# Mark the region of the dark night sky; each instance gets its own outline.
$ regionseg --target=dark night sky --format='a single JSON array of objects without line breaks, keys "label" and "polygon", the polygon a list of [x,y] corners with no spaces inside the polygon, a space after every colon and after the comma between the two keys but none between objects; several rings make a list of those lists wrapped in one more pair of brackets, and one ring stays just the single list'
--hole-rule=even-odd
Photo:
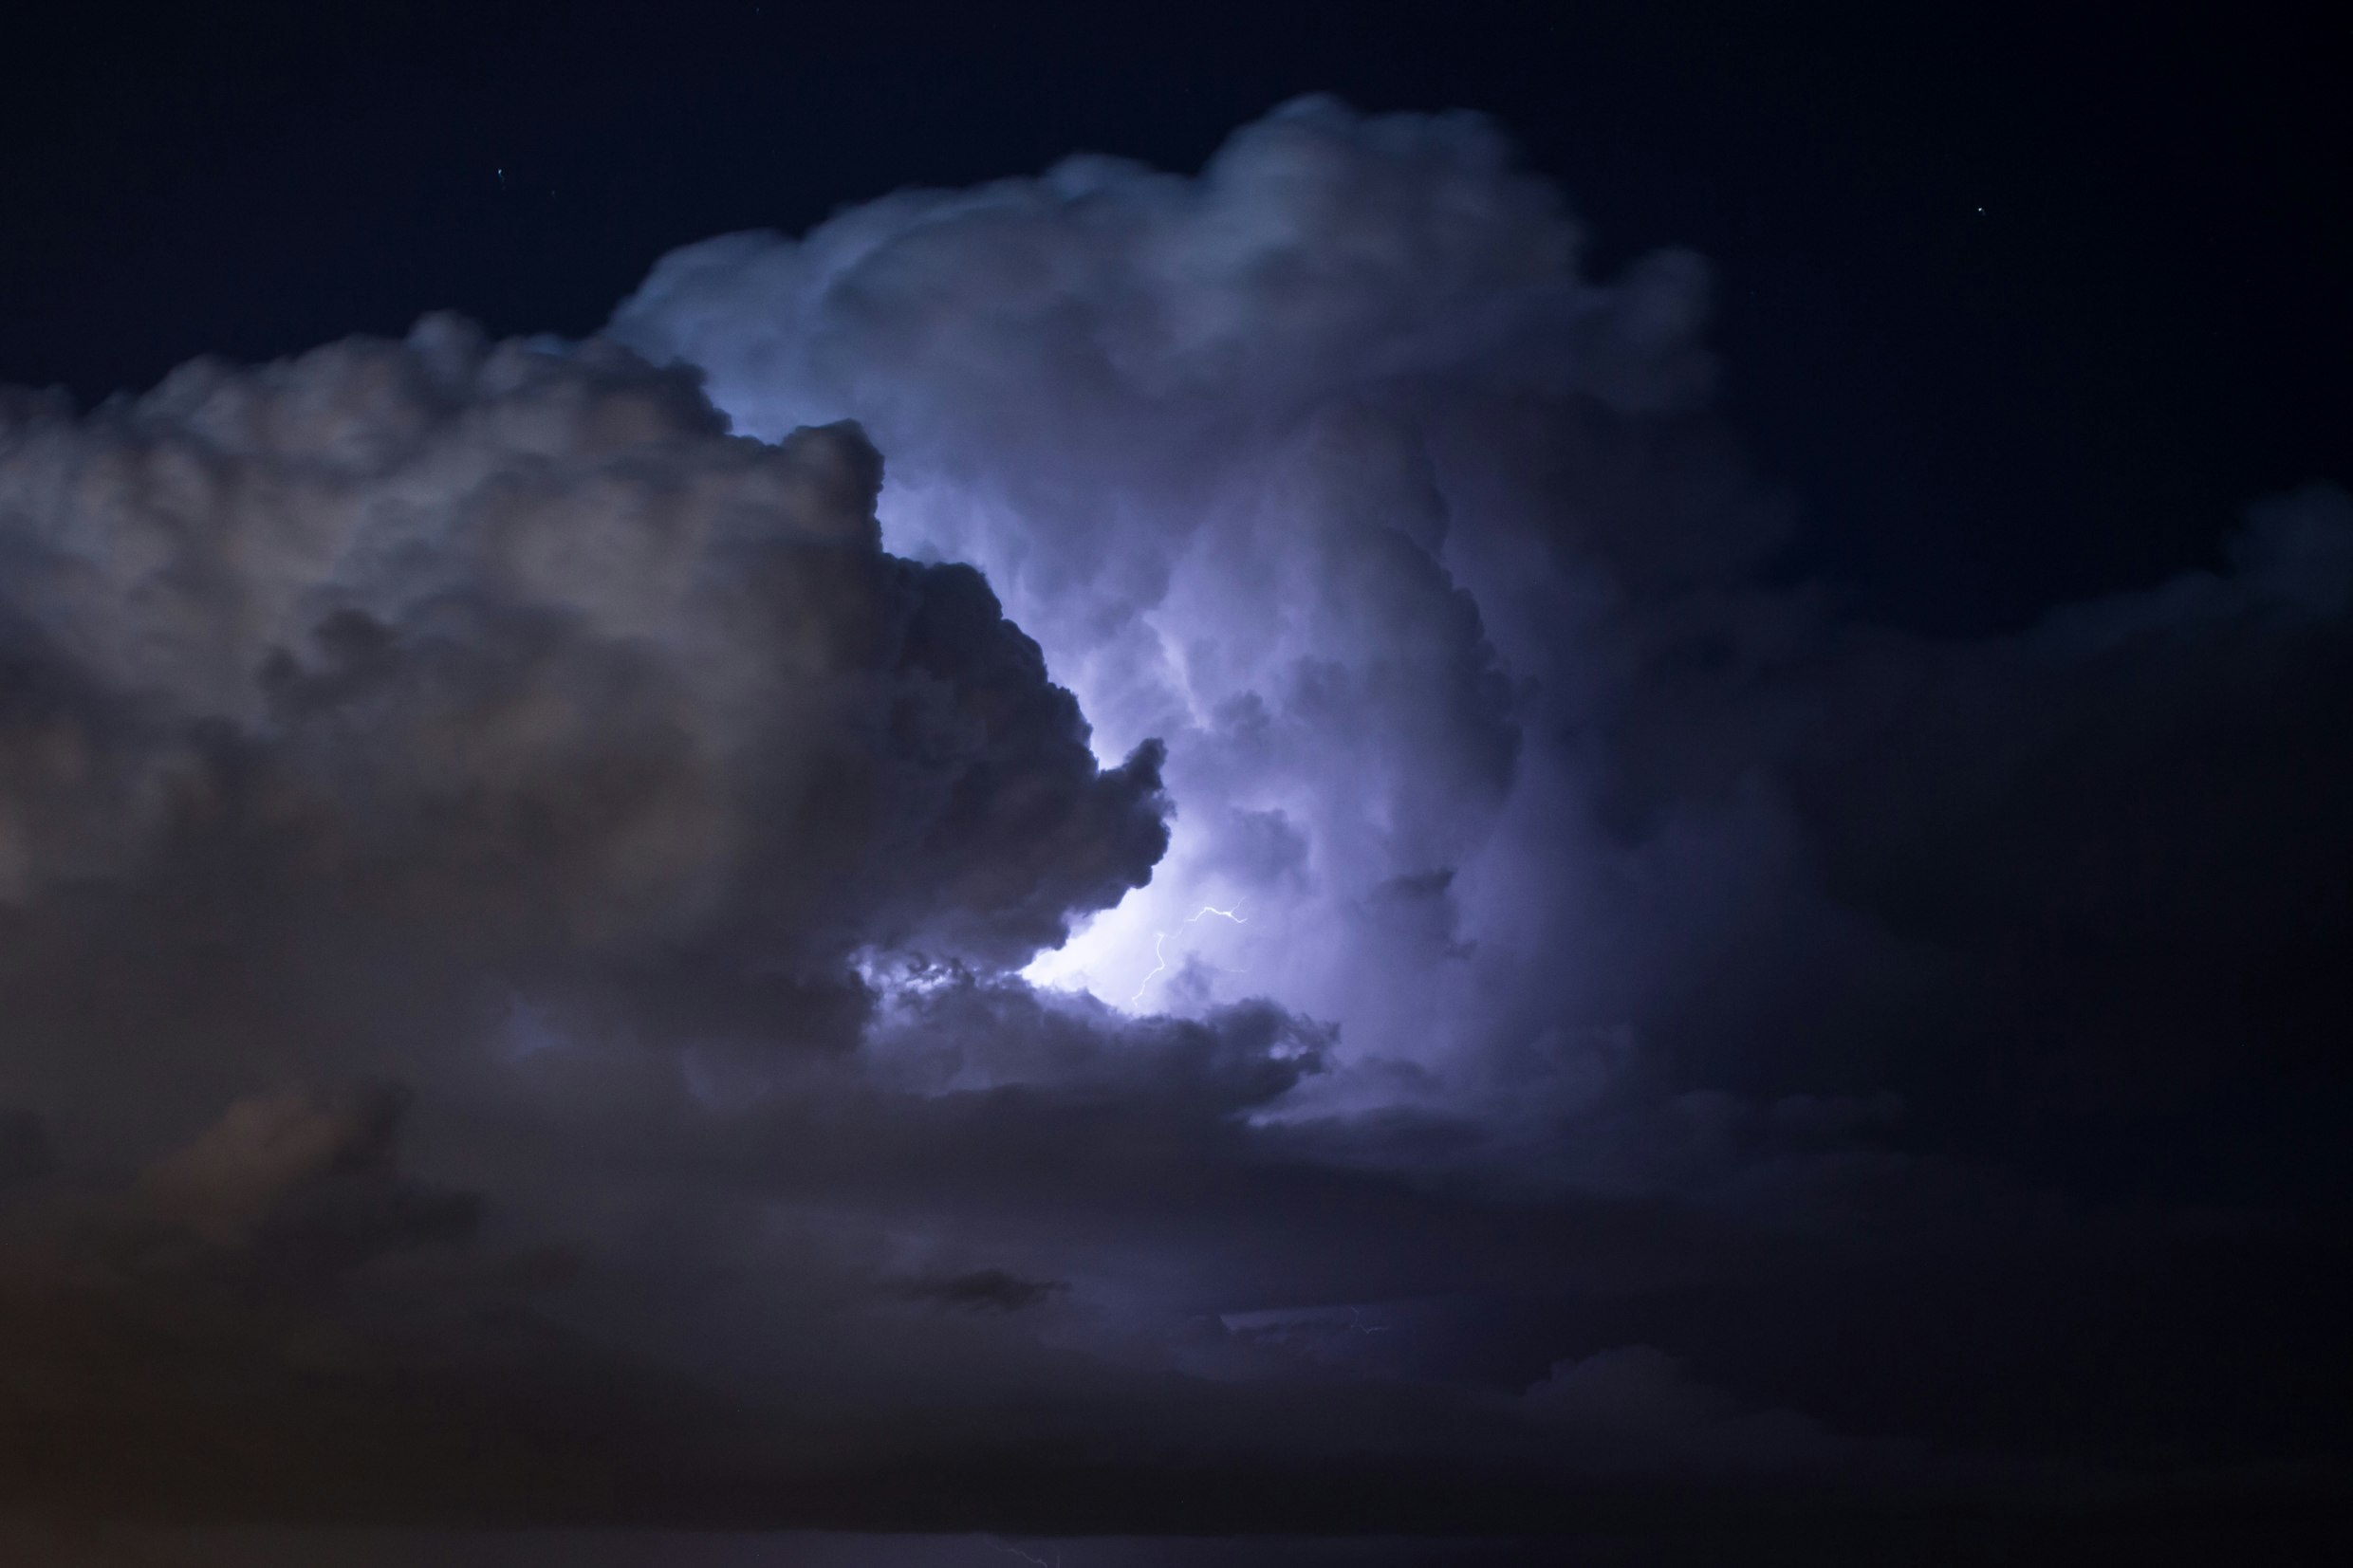
[{"label": "dark night sky", "polygon": [[662,7],[428,4],[205,8],[139,16],[76,7],[47,46],[9,51],[0,373],[92,397],[150,383],[197,352],[267,359],[352,331],[398,332],[427,308],[460,308],[498,333],[591,330],[663,250],[737,228],[805,229],[839,206],[908,185],[954,185],[1037,169],[1077,148],[1193,170],[1232,128],[1301,91],[1331,90],[1366,111],[1474,106],[1495,116],[1590,221],[1602,267],[1666,243],[1690,245],[1719,266],[1717,341],[1735,425],[1814,515],[1818,559],[1925,626],[2010,622],[2047,601],[2214,563],[2216,538],[2244,499],[2341,470],[2353,419],[2348,136],[2342,99],[2353,41],[2325,7],[2152,5],[2124,22],[2091,9],[1589,5],[773,6],[696,0]]},{"label": "dark night sky", "polygon": [[[25,1519],[59,1562],[113,1560],[87,1520],[942,1531],[928,1546],[802,1542],[812,1562],[955,1561],[1070,1536],[1070,1562],[1161,1563],[1154,1533],[1298,1533],[1215,1561],[1306,1563],[1326,1532],[1560,1530],[1711,1562],[1769,1522],[1799,1560],[2167,1547],[2181,1561],[2284,1551],[2353,1498],[2353,1017],[2342,982],[2353,917],[2353,25],[2318,8],[1381,4],[1039,6],[420,3],[49,10],[0,52],[0,1549]],[[244,1536],[204,1561],[293,1560]]]}]

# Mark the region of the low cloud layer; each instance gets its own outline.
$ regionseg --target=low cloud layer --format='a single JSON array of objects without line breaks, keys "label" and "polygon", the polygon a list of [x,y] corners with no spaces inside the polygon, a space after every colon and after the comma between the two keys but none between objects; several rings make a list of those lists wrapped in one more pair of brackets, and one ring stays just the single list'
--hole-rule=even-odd
[{"label": "low cloud layer", "polygon": [[1196,179],[1095,157],[971,192],[895,194],[797,238],[738,234],[665,258],[601,340],[491,344],[452,318],[259,368],[203,362],[85,415],[28,394],[0,404],[0,1308],[38,1374],[0,1390],[14,1452],[12,1503],[203,1515],[1066,1529],[1538,1525],[1636,1494],[2110,1501],[2340,1448],[2342,1374],[2311,1370],[2336,1321],[2343,1017],[2324,962],[2346,937],[2353,501],[2325,484],[2258,505],[2217,569],[2066,606],[2009,634],[1951,641],[1874,623],[1787,566],[1805,523],[1707,410],[1706,267],[1675,253],[1594,280],[1565,202],[1476,118],[1362,117],[1311,101],[1242,131]]}]

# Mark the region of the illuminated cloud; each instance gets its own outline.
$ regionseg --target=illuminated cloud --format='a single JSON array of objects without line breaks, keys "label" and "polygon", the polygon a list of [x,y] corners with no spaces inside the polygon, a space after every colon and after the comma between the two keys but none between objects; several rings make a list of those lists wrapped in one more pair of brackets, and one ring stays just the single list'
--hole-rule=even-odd
[{"label": "illuminated cloud", "polygon": [[[1559,980],[1550,933],[1511,879],[1531,832],[1558,833],[1552,764],[1527,758],[1529,725],[1547,714],[1528,665],[1498,656],[1491,614],[1463,575],[1497,549],[1537,550],[1525,593],[1554,591],[1547,645],[1598,611],[1604,581],[1577,582],[1543,558],[1523,513],[1552,453],[1503,452],[1478,427],[1545,410],[1574,420],[1673,421],[1706,390],[1702,268],[1688,255],[1658,256],[1606,286],[1579,272],[1582,235],[1551,188],[1519,171],[1500,136],[1474,117],[1364,119],[1311,100],[1240,132],[1195,180],[1093,157],[965,193],[910,193],[846,212],[803,240],[734,235],[669,256],[616,317],[614,333],[656,357],[691,360],[741,428],[763,434],[854,413],[893,455],[881,517],[894,548],[978,563],[1114,749],[1159,735],[1178,812],[1173,852],[1155,880],[1030,972],[1129,1006],[1183,1010],[1260,994],[1343,1025],[1343,1052],[1436,1061],[1523,1029],[1508,1000]],[[1251,924],[1201,927],[1196,912],[1240,902]]]},{"label": "illuminated cloud", "polygon": [[[891,455],[880,517],[893,548],[978,563],[1111,749],[1162,737],[1175,838],[1156,876],[1027,972],[1134,1010],[1186,1013],[1258,996],[1339,1026],[1334,1073],[1306,1086],[1293,1112],[1452,1106],[1479,1124],[1595,1113],[1661,1089],[1660,1066],[1783,1094],[1899,1094],[1929,1061],[1982,1051],[2033,958],[1989,985],[1981,956],[2051,896],[2058,861],[2026,845],[2068,832],[2067,769],[2158,778],[2251,713],[2337,703],[2348,516],[2342,492],[2322,487],[2259,510],[2231,572],[2053,612],[2043,627],[1947,643],[1861,621],[1780,560],[1794,519],[1707,409],[1706,270],[1673,251],[1596,279],[1565,203],[1476,116],[1365,116],[1306,99],[1236,133],[1194,178],[1093,156],[963,192],[906,192],[844,212],[803,237],[731,234],[668,255],[616,314],[611,331],[657,360],[691,362],[741,429],[773,436],[804,422],[855,416]],[[2264,770],[2252,766],[2157,815],[2083,825],[2140,837],[2114,854],[2187,869],[2165,845],[2256,832],[2224,802]],[[2317,755],[2288,772],[2284,813],[2343,858],[2325,799],[2343,766]],[[2199,904],[2184,884],[2140,901],[2134,918],[2181,923],[2163,942],[2195,947]],[[1600,1168],[1643,1145],[1566,1154],[1533,1122],[1513,1159]],[[2102,983],[2109,998],[2163,996],[2195,971],[2159,965]],[[2223,860],[2262,881],[2278,846],[2251,842]],[[1973,904],[1934,890],[1992,876],[2006,889]],[[2241,687],[2277,656],[2296,671],[2264,693]],[[1248,911],[1249,924],[1194,919],[1203,906]],[[1962,924],[1931,931],[1917,912],[1933,901]],[[2233,964],[2253,957],[2241,937],[2214,933]]]}]

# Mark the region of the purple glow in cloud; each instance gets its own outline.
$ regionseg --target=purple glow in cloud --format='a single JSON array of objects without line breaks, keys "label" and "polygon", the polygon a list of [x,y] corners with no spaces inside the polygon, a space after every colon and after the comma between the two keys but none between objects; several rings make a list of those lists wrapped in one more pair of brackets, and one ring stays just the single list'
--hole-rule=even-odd
[{"label": "purple glow in cloud", "polygon": [[[1162,736],[1175,835],[1152,879],[1024,971],[1126,1008],[1189,1014],[1255,996],[1341,1026],[1331,1070],[1306,1082],[1275,1116],[1414,1102],[1466,1116],[1509,1165],[1594,1180],[1676,1164],[1650,1111],[1604,1135],[1617,1108],[1672,1094],[1661,1072],[1776,1078],[1807,1091],[1881,1092],[1918,1010],[1964,1020],[1984,993],[1877,888],[1889,839],[1963,844],[2067,716],[2132,712],[2140,679],[2083,632],[2118,617],[2223,660],[2230,615],[2335,617],[2341,572],[2291,592],[2268,562],[2294,516],[2304,558],[2337,563],[2348,536],[2343,494],[2324,487],[2269,505],[2242,544],[2237,572],[2070,608],[2025,635],[1944,645],[1849,623],[1820,592],[1767,581],[1792,519],[1710,413],[1703,265],[1670,250],[1600,282],[1581,271],[1582,231],[1552,186],[1517,169],[1502,135],[1475,115],[1368,117],[1306,99],[1236,133],[1196,178],[1094,156],[963,192],[906,192],[847,211],[800,239],[738,233],[672,253],[615,315],[613,334],[654,359],[691,361],[739,429],[771,439],[810,421],[856,417],[886,455],[880,516],[893,549],[977,563],[1089,717],[1102,758]],[[2053,818],[1963,856],[1972,872],[2031,855]],[[1880,778],[1891,765],[1949,752],[1979,759],[1929,779]],[[2121,732],[2105,754],[2123,771],[2168,766]],[[1830,1040],[1859,1040],[1826,1083],[1806,1063]],[[1979,734],[1968,715],[1989,702],[2017,722]],[[1249,926],[1190,918],[1203,909],[1249,909]],[[2044,873],[2018,859],[2021,897]]]},{"label": "purple glow in cloud", "polygon": [[1095,157],[964,193],[903,193],[844,213],[803,239],[732,235],[670,255],[615,318],[615,335],[653,357],[695,361],[739,429],[771,438],[812,419],[857,417],[887,454],[881,515],[893,549],[977,563],[1081,701],[1106,757],[1155,735],[1167,739],[1175,842],[1152,880],[1026,972],[1128,1006],[1189,1013],[1254,995],[1341,1024],[1347,1056],[1445,1064],[1469,1048],[1521,1050],[1554,1025],[1579,881],[1559,876],[1571,759],[1554,739],[1583,623],[1607,615],[1615,588],[1603,574],[1572,579],[1526,529],[1549,452],[1510,437],[1531,410],[1572,408],[1607,419],[1668,415],[1705,391],[1700,268],[1689,256],[1658,255],[1606,286],[1579,273],[1580,231],[1550,187],[1516,170],[1501,137],[1475,117],[1360,119],[1329,101],[1304,101],[1238,134],[1195,180]]}]

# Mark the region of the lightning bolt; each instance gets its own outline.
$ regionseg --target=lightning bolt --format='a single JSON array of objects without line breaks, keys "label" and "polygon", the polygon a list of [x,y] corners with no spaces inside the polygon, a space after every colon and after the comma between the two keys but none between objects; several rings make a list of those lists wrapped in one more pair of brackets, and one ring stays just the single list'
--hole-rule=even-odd
[{"label": "lightning bolt", "polygon": [[1139,1003],[1152,979],[1165,971],[1166,966],[1163,946],[1166,932],[1156,932],[1156,968],[1144,976],[1131,1001],[1131,1005]]},{"label": "lightning bolt", "polygon": [[[1165,932],[1156,932],[1155,950],[1156,967],[1143,977],[1130,1002],[1131,1006],[1139,1004],[1153,979],[1165,972],[1167,967],[1164,950]],[[1227,910],[1206,905],[1180,924],[1192,924],[1208,915],[1214,914],[1237,925],[1249,922],[1238,913],[1239,904]],[[1248,973],[1247,969],[1228,972]]]}]

